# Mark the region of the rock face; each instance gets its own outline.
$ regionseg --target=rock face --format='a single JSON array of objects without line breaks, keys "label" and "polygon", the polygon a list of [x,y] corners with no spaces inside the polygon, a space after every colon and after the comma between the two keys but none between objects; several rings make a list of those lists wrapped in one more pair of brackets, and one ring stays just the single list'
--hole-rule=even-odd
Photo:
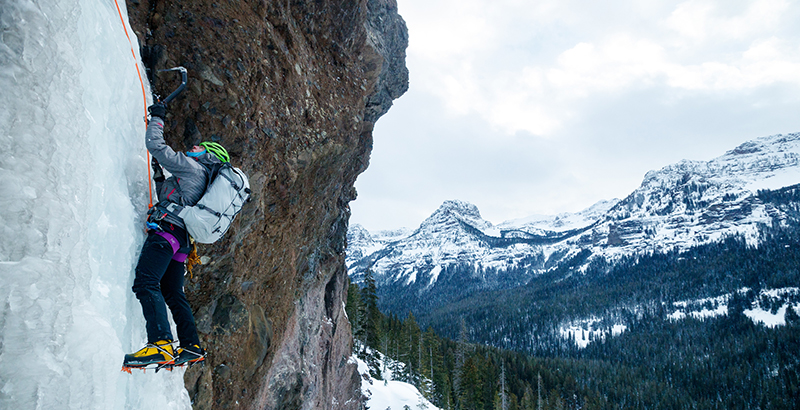
[{"label": "rock face", "polygon": [[355,198],[354,179],[367,168],[372,142],[373,124],[407,88],[408,74],[405,66],[406,28],[394,0],[330,1],[269,1],[223,2],[207,0],[132,2],[128,5],[129,18],[143,47],[143,58],[156,93],[166,97],[177,85],[172,73],[159,73],[155,70],[181,65],[189,69],[189,83],[184,93],[170,104],[167,118],[166,139],[175,149],[186,149],[204,140],[218,141],[229,150],[233,162],[249,175],[254,196],[222,241],[197,249],[210,260],[196,268],[185,286],[208,354],[206,365],[186,371],[185,382],[196,409],[251,408],[255,409],[330,408],[356,409],[364,407],[356,365],[350,362],[352,335],[343,307],[348,282],[344,260],[350,203]]}]

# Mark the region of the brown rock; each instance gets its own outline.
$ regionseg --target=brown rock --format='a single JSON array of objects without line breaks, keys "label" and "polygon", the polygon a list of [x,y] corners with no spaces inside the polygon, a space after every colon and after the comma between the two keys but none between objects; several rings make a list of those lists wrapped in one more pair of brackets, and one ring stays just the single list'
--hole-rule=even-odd
[{"label": "brown rock", "polygon": [[[408,75],[405,66],[406,29],[393,0],[376,0],[295,2],[256,0],[246,3],[203,0],[171,1],[128,3],[131,23],[137,33],[149,33],[149,37],[139,39],[153,60],[144,61],[150,72],[179,64],[189,69],[189,86],[169,107],[170,119],[166,132],[167,141],[176,149],[187,149],[202,139],[217,140],[227,148],[234,163],[250,175],[253,197],[221,242],[198,249],[211,262],[195,268],[193,278],[186,283],[187,294],[193,306],[201,339],[209,354],[205,365],[186,370],[185,381],[195,409],[281,409],[285,408],[356,409],[364,407],[356,366],[351,362],[352,336],[343,308],[348,280],[344,263],[345,238],[356,177],[368,167],[373,124],[407,88]],[[165,75],[153,83],[156,93],[167,96],[176,86],[173,78]]]}]

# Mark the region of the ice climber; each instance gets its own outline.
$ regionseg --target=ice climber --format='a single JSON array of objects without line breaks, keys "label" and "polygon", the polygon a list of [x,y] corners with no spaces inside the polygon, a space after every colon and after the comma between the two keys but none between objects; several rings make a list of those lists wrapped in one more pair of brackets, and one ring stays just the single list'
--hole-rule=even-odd
[{"label": "ice climber", "polygon": [[[176,366],[200,362],[205,359],[205,350],[201,348],[192,311],[183,290],[186,258],[191,250],[189,238],[184,221],[175,215],[165,211],[165,206],[170,202],[185,206],[195,205],[203,195],[209,178],[209,168],[222,162],[229,162],[227,151],[219,144],[212,142],[204,142],[185,153],[176,152],[164,142],[163,132],[166,107],[160,102],[149,107],[151,118],[146,131],[146,146],[153,158],[152,164],[159,203],[150,209],[147,223],[148,235],[144,243],[135,271],[135,277],[132,289],[141,304],[146,323],[147,345],[135,353],[127,354],[124,359],[123,371],[155,364],[159,367]],[[166,309],[168,305],[176,325],[179,344],[175,349]],[[173,175],[166,179],[161,166]]]}]

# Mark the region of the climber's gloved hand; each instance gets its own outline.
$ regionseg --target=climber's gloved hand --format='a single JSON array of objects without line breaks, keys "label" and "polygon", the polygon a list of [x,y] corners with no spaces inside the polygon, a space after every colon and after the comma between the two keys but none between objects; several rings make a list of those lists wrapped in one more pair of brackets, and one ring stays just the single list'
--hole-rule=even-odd
[{"label": "climber's gloved hand", "polygon": [[162,120],[165,119],[166,113],[166,107],[163,103],[159,102],[157,102],[149,107],[148,110],[152,118],[153,117],[158,117],[162,119]]},{"label": "climber's gloved hand", "polygon": [[161,182],[165,180],[165,179],[162,168],[159,163],[154,156],[151,160],[151,164],[153,171],[153,177],[154,181],[159,182]]}]

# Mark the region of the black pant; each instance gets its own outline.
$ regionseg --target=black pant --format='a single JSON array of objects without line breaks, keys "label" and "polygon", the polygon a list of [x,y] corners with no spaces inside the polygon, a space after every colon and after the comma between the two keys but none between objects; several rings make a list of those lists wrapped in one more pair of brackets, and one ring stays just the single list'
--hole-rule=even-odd
[{"label": "black pant", "polygon": [[183,291],[184,275],[184,263],[172,260],[173,254],[172,248],[168,241],[162,237],[151,232],[145,242],[135,272],[135,277],[132,289],[141,303],[146,325],[148,343],[154,343],[160,340],[173,340],[168,320],[165,303],[169,307],[176,324],[180,346],[185,347],[200,343],[191,308]]}]

